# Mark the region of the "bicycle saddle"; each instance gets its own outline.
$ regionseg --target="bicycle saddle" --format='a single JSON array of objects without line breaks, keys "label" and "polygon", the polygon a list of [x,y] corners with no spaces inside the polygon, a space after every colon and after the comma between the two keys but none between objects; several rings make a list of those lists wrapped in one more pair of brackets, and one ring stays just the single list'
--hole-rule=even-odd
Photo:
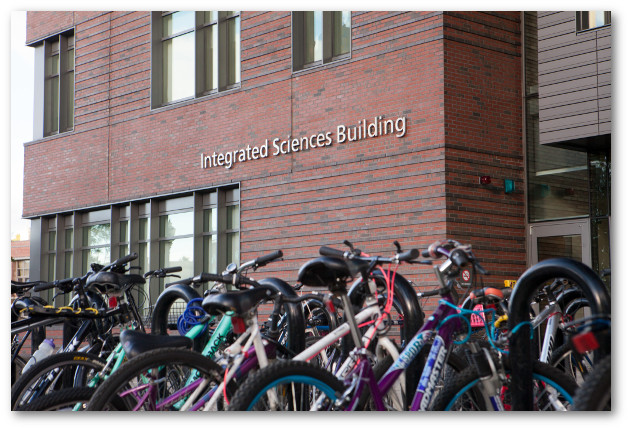
[{"label": "bicycle saddle", "polygon": [[114,272],[98,272],[89,276],[86,282],[86,288],[94,288],[102,293],[120,292],[125,286],[143,284],[146,282],[143,276],[136,274],[122,274]]},{"label": "bicycle saddle", "polygon": [[264,287],[258,287],[253,289],[216,294],[212,294],[205,297],[202,303],[203,308],[209,315],[217,315],[231,311],[238,315],[243,315],[259,304],[262,300],[270,298],[274,296],[276,292],[270,288]]},{"label": "bicycle saddle", "polygon": [[191,349],[193,345],[193,339],[183,336],[156,335],[148,334],[144,332],[133,330],[123,330],[120,335],[120,341],[127,356],[130,359],[140,354],[154,349],[171,347]]},{"label": "bicycle saddle", "polygon": [[298,275],[298,281],[304,285],[316,287],[327,287],[331,292],[339,289],[345,289],[347,280],[352,278],[349,267],[343,259],[332,257],[319,257],[306,262],[300,269]]}]

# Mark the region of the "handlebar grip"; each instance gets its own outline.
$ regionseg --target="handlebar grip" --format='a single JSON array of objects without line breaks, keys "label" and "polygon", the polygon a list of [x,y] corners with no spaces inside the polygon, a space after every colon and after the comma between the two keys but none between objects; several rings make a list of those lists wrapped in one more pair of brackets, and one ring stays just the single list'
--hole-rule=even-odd
[{"label": "handlebar grip", "polygon": [[407,262],[408,261],[414,260],[419,257],[420,253],[418,250],[414,248],[404,252],[397,255],[398,260]]},{"label": "handlebar grip", "polygon": [[43,283],[33,287],[33,291],[36,292],[47,290],[53,288],[56,284],[56,282],[46,282],[48,283]]},{"label": "handlebar grip", "polygon": [[218,282],[223,283],[232,284],[233,280],[232,275],[220,275],[208,273],[201,273],[201,274],[193,278],[193,282]]},{"label": "handlebar grip", "polygon": [[76,278],[71,277],[66,279],[58,280],[44,284],[41,284],[33,288],[33,292],[37,292],[45,290],[56,287],[62,290],[65,288],[63,287],[72,286]]},{"label": "handlebar grip", "polygon": [[138,253],[134,252],[130,254],[125,256],[118,259],[109,266],[119,265],[123,265],[138,258]]},{"label": "handlebar grip", "polygon": [[182,267],[180,266],[173,266],[175,267],[170,267],[161,269],[163,273],[167,274],[169,273],[180,272],[182,271]]},{"label": "handlebar grip", "polygon": [[324,256],[337,257],[344,258],[345,254],[344,251],[339,250],[325,246],[321,246],[319,250],[320,255]]},{"label": "handlebar grip", "polygon": [[451,253],[450,258],[458,267],[463,267],[469,263],[469,259],[465,252],[462,251],[458,249],[456,249]]},{"label": "handlebar grip", "polygon": [[278,250],[269,254],[258,257],[254,260],[254,264],[257,266],[263,266],[270,262],[271,262],[284,256],[282,250]]},{"label": "handlebar grip", "polygon": [[422,257],[425,258],[432,258],[432,257],[431,253],[427,250],[423,250],[421,253]]}]

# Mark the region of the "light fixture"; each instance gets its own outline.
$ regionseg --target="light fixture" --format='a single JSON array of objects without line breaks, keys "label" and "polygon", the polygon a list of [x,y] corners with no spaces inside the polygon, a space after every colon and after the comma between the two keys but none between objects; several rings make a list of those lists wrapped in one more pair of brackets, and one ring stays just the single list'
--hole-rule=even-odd
[{"label": "light fixture", "polygon": [[479,183],[483,185],[487,185],[491,184],[491,182],[492,178],[489,176],[480,176],[479,179]]}]

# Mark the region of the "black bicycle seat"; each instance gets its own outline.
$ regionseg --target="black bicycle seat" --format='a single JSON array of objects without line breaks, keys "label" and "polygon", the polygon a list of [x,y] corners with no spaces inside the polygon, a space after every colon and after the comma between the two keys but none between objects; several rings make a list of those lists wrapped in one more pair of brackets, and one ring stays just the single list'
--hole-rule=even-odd
[{"label": "black bicycle seat", "polygon": [[254,289],[216,294],[209,295],[204,298],[202,304],[203,309],[210,315],[214,315],[223,314],[229,311],[233,312],[237,315],[243,315],[259,304],[263,300],[273,297],[276,293],[272,289],[265,287],[252,288]]},{"label": "black bicycle seat", "polygon": [[193,345],[193,340],[187,337],[183,336],[155,335],[135,330],[123,330],[120,335],[120,341],[125,352],[130,359],[140,354],[154,349],[170,347],[179,348],[191,349]]}]

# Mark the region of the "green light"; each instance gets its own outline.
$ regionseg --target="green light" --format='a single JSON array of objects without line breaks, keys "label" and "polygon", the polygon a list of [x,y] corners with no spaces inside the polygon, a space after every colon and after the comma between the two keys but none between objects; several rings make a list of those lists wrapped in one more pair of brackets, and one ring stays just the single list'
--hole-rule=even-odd
[{"label": "green light", "polygon": [[504,181],[504,185],[505,193],[508,194],[513,193],[515,189],[515,187],[514,180],[509,179],[505,179]]}]

